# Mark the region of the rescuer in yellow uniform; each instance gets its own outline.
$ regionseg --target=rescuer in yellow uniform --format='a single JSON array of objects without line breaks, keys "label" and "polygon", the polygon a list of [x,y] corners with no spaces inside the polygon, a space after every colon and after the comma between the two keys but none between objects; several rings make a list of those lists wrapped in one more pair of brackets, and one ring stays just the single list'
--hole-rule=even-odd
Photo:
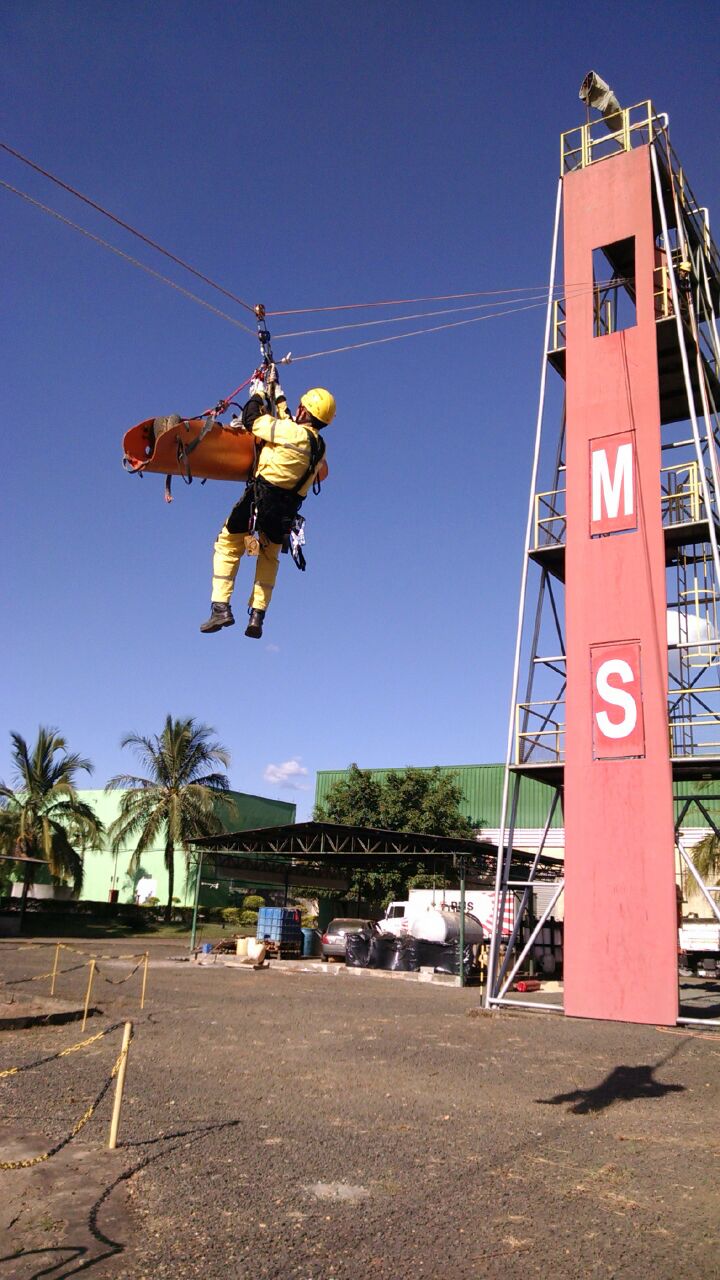
[{"label": "rescuer in yellow uniform", "polygon": [[211,633],[235,624],[230,602],[241,557],[247,549],[246,539],[253,531],[259,540],[254,585],[249,601],[249,622],[244,635],[259,639],[278,572],[279,556],[304,498],[313,484],[325,456],[325,442],[319,432],[333,421],[336,410],[335,398],[324,388],[312,388],[302,396],[294,419],[288,412],[286,397],[278,383],[275,367],[271,365],[268,380],[275,383],[276,417],[267,412],[264,383],[251,384],[251,396],[242,413],[243,426],[255,436],[260,448],[254,477],[248,484],[241,500],[234,506],[214,545],[211,615],[200,627],[201,632]]}]

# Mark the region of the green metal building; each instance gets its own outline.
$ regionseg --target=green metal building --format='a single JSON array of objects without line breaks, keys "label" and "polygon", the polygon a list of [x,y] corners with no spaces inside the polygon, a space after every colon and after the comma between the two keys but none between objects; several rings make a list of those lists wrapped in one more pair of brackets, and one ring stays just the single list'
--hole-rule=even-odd
[{"label": "green metal building", "polygon": [[[110,851],[109,841],[105,838],[104,847],[86,850],[84,856],[84,884],[79,898],[84,901],[108,902],[112,890],[117,890],[117,900],[122,903],[134,903],[138,882],[154,882],[153,895],[163,904],[167,901],[168,879],[164,863],[164,844],[160,841],[157,846],[143,854],[139,868],[132,876],[127,873],[133,846],[127,843],[117,854]],[[215,810],[224,831],[234,831],[294,823],[296,815],[296,804],[233,791],[216,798]],[[122,791],[84,790],[78,793],[81,800],[91,806],[107,829],[117,816],[122,795]],[[180,848],[175,855],[174,895],[182,905],[192,905],[193,882],[187,883],[184,853]],[[215,905],[225,905],[228,896],[221,891],[203,895]],[[50,879],[41,870],[38,880],[38,896],[47,896],[42,886]]]},{"label": "green metal building", "polygon": [[[481,826],[491,832],[500,827],[503,784],[505,766],[501,764],[483,764],[479,765],[439,766],[441,774],[455,774],[462,791],[461,809],[473,826]],[[528,778],[523,781],[515,828],[527,830],[542,830],[546,821],[553,790],[541,782]],[[315,804],[323,803],[332,785],[347,776],[347,770],[319,771],[316,778]],[[691,780],[675,781],[674,790],[677,806],[687,797],[694,795],[702,796],[704,783]],[[691,830],[707,828],[707,822],[694,803],[690,805],[682,826]],[[384,781],[390,771],[402,773],[405,766],[399,767],[366,770],[378,781]],[[559,833],[563,827],[563,816],[559,805],[550,827]],[[706,803],[713,813],[720,812],[720,805],[711,801]],[[715,794],[718,788],[710,784],[710,793]]]},{"label": "green metal building", "polygon": [[[479,765],[440,766],[441,774],[455,774],[462,791],[461,809],[473,826],[494,829],[500,824],[504,770],[504,764],[486,764]],[[551,792],[542,783],[529,780],[523,785],[521,809],[517,817],[517,826],[524,828],[542,828],[546,820]],[[315,804],[323,803],[331,786],[346,776],[347,770],[318,771],[316,781]],[[368,770],[377,781],[384,781],[391,768]],[[552,824],[556,827],[562,827],[562,815],[558,814]],[[403,773],[403,768],[397,768],[396,772]]]}]

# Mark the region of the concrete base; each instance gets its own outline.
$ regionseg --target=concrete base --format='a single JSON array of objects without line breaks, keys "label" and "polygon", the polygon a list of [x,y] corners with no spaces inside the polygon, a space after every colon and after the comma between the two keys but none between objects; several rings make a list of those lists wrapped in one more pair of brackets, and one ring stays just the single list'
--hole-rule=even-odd
[{"label": "concrete base", "polygon": [[[445,986],[460,986],[459,976],[453,975],[437,974],[427,970],[418,972],[396,972],[387,970],[358,967],[349,967],[343,963],[325,963],[318,959],[305,958],[285,961],[272,959],[263,967],[287,973],[311,973],[337,977],[341,975],[349,977],[391,979],[429,983]],[[251,973],[255,971],[236,957],[220,955],[214,961],[207,957],[210,962]],[[207,964],[206,960],[200,960],[199,964]]]}]

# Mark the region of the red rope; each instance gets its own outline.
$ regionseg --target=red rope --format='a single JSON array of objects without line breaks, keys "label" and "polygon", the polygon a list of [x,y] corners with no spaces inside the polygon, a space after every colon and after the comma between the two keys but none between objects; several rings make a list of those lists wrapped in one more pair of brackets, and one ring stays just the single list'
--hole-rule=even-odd
[{"label": "red rope", "polygon": [[228,406],[229,402],[233,400],[236,395],[251,383],[253,379],[260,375],[257,369],[247,379],[232,390],[227,396],[222,399],[212,408],[206,409],[201,416],[206,416],[215,411],[224,412]]}]

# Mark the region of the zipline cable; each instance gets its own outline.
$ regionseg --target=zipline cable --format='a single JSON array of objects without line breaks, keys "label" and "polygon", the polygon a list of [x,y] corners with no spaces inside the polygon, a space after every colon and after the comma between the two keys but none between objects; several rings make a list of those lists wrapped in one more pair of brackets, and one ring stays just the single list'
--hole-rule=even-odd
[{"label": "zipline cable", "polygon": [[[1,149],[113,222],[209,286],[254,314],[255,307],[225,288],[100,204],[8,144],[0,141]],[[349,304],[339,304],[317,307],[266,311],[268,316],[284,316],[459,300],[478,297],[497,299],[503,296],[533,293],[537,290],[543,290],[546,297],[546,285],[532,285],[507,289],[485,290],[408,298],[392,299]],[[6,183],[2,185],[96,241],[157,278],[205,306],[203,301],[158,273],[153,273],[151,269],[68,219]],[[303,336],[307,333],[333,331],[329,328],[277,335],[281,337]],[[222,311],[215,313],[236,323]],[[412,315],[403,318],[409,319],[420,318]],[[562,292],[563,286],[558,284],[557,289]],[[246,331],[254,333],[248,326]]]},{"label": "zipline cable", "polygon": [[[346,310],[414,302],[448,300],[470,297],[497,297],[497,305],[506,309],[466,319],[346,345],[321,351],[285,357],[281,362],[287,364],[376,345],[471,324],[484,320],[534,309],[545,304],[546,294],[539,300],[519,306],[512,305],[520,299],[511,297],[501,302],[499,295],[519,294],[534,297],[527,289],[518,287],[507,290],[482,291],[422,298],[358,304],[280,312],[267,312],[267,315],[309,314],[313,312]],[[128,262],[229,323],[254,336],[256,331],[107,241],[21,190],[0,179],[0,186]],[[493,304],[487,303],[469,307],[455,308],[372,321],[364,321],[276,335],[279,338],[305,336],[344,329],[359,328],[478,309]],[[252,307],[220,287],[139,233],[141,239],[231,298],[254,311]],[[0,147],[22,160],[103,213],[101,208],[31,162],[0,141]],[[129,230],[134,230],[113,215],[108,216]],[[623,282],[616,280],[607,283],[613,286]],[[596,284],[592,290],[604,287]],[[566,291],[562,296],[572,296]]]},{"label": "zipline cable", "polygon": [[35,207],[45,212],[126,261],[139,268],[147,274],[169,286],[184,296],[225,320],[255,337],[255,330],[181,286],[168,277],[158,272],[55,210],[32,197],[27,193],[0,179],[0,186],[20,197]]},{"label": "zipline cable", "polygon": [[306,354],[292,355],[291,359],[285,358],[278,363],[297,363],[301,361],[376,345],[384,344],[401,340],[407,338],[473,324],[513,313],[526,311],[547,305],[547,296],[543,301],[533,302],[526,305],[503,311],[491,313],[466,319],[392,335]]},{"label": "zipline cable", "polygon": [[[390,306],[419,304],[421,303],[460,300],[477,297],[497,297],[508,294],[526,293],[530,291],[543,290],[547,298],[547,283],[508,289],[474,291],[450,294],[366,302],[284,310],[267,310],[267,316],[285,316]],[[558,284],[557,289],[561,290],[562,286]]]},{"label": "zipline cable", "polygon": [[[545,302],[547,298],[547,288],[542,294],[524,291],[522,297],[475,304],[469,306],[448,308],[438,310],[387,317],[376,320],[357,321],[305,330],[276,333],[274,337],[278,340],[346,330],[400,323],[411,320],[487,309],[493,306],[499,306],[509,309],[517,309],[516,303],[541,301]],[[562,294],[563,298],[574,297],[586,292],[590,292],[620,283],[618,280],[604,285],[600,284],[569,291]],[[502,311],[495,314],[500,315],[506,313]]]},{"label": "zipline cable", "polygon": [[40,166],[6,143],[0,141],[0,148],[16,158],[29,167],[115,223],[211,287],[253,313],[253,306],[224,288],[189,264],[81,192]]}]

